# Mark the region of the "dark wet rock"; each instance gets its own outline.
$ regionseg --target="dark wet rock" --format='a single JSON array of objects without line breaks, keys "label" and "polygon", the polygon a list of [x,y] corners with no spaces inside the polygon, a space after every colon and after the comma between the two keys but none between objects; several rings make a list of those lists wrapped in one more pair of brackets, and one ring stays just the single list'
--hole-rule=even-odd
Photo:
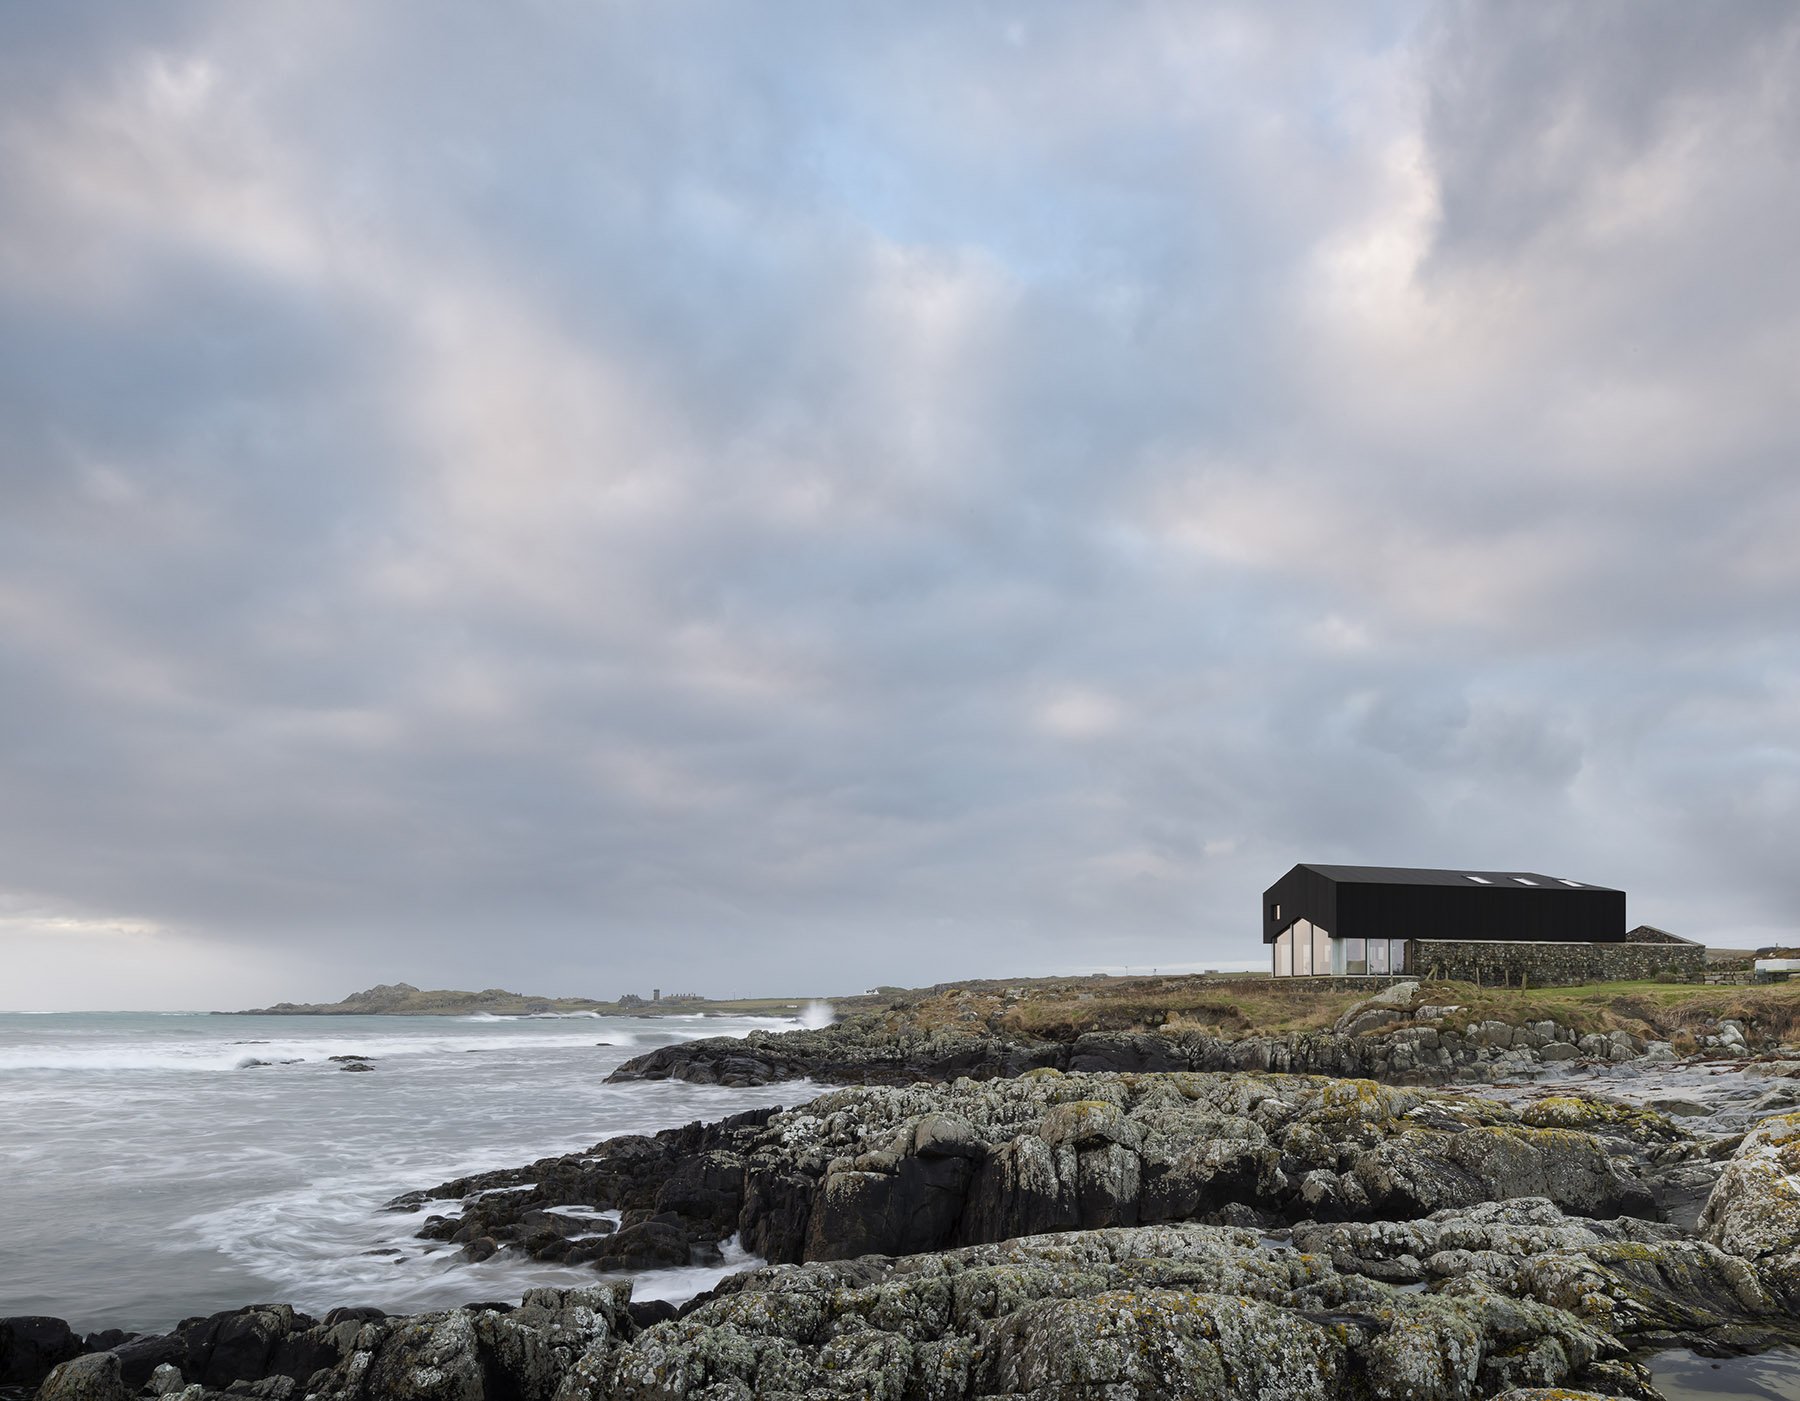
[{"label": "dark wet rock", "polygon": [[0,1317],[0,1385],[31,1386],[39,1384],[58,1364],[78,1357],[84,1350],[84,1344],[63,1319],[44,1316]]},{"label": "dark wet rock", "polygon": [[744,1168],[741,1158],[735,1154],[713,1151],[700,1153],[682,1160],[658,1188],[652,1204],[658,1214],[671,1213],[685,1221],[703,1223],[702,1234],[715,1237],[731,1234],[743,1198]]},{"label": "dark wet rock", "polygon": [[388,1316],[382,1309],[370,1306],[340,1306],[327,1312],[322,1321],[324,1327],[328,1329],[347,1322],[356,1323],[379,1321]]},{"label": "dark wet rock", "polygon": [[[677,1263],[733,1234],[753,1253],[778,1261],[906,1254],[1049,1232],[1189,1220],[1275,1223],[1305,1219],[1401,1219],[1505,1197],[1544,1196],[1570,1212],[1594,1216],[1657,1215],[1655,1173],[1683,1165],[1691,1137],[1659,1116],[1571,1099],[1527,1115],[1477,1096],[1312,1077],[1248,1074],[1070,1074],[1042,1071],[1009,1080],[837,1090],[792,1110],[613,1140],[589,1151],[432,1188],[432,1198],[463,1197],[462,1214],[430,1219],[420,1234],[476,1248],[512,1246],[532,1255],[619,1270]],[[624,1228],[610,1240],[570,1242],[568,1231],[546,1228],[544,1213],[569,1203],[622,1213]],[[1560,1126],[1585,1115],[1596,1131]]]},{"label": "dark wet rock", "polygon": [[254,1381],[240,1381],[232,1383],[221,1392],[213,1394],[230,1398],[243,1397],[258,1401],[289,1401],[297,1395],[297,1386],[293,1379],[284,1375],[277,1375]]},{"label": "dark wet rock", "polygon": [[596,1233],[608,1233],[616,1228],[610,1220],[588,1218],[578,1215],[569,1215],[549,1208],[542,1210],[527,1210],[520,1214],[518,1221],[520,1228],[532,1236],[547,1236],[563,1239]]},{"label": "dark wet rock", "polygon": [[635,1271],[688,1264],[692,1258],[693,1242],[679,1224],[662,1220],[649,1220],[625,1227],[606,1237],[600,1244],[602,1251],[592,1257],[596,1266],[604,1270]]},{"label": "dark wet rock", "polygon": [[120,1361],[122,1374],[127,1384],[135,1388],[143,1386],[159,1367],[166,1365],[181,1367],[187,1356],[187,1347],[179,1334],[138,1336],[112,1349]]},{"label": "dark wet rock", "polygon": [[122,1378],[118,1359],[111,1351],[85,1355],[60,1363],[43,1382],[38,1392],[39,1401],[131,1401],[132,1391]]},{"label": "dark wet rock", "polygon": [[633,1324],[639,1329],[650,1327],[656,1324],[672,1320],[680,1315],[676,1304],[666,1300],[632,1300],[628,1307],[628,1314]]},{"label": "dark wet rock", "polygon": [[210,1387],[223,1388],[236,1381],[261,1379],[272,1371],[288,1371],[288,1367],[278,1363],[278,1355],[289,1343],[291,1336],[311,1330],[315,1321],[285,1304],[253,1306],[188,1322],[178,1328],[186,1354],[180,1365],[185,1375]]},{"label": "dark wet rock", "polygon": [[[1623,1030],[1585,1035],[1547,1020],[1515,1025],[1490,1019],[1462,1029],[1447,1021],[1460,1007],[1418,1005],[1419,984],[1399,983],[1349,1008],[1330,1031],[1222,1037],[1195,1030],[1094,1030],[1057,1041],[1008,1033],[986,1022],[929,1031],[914,1030],[901,1014],[856,1014],[830,1027],[704,1039],[658,1048],[624,1062],[609,1078],[614,1082],[674,1079],[747,1087],[806,1077],[826,1083],[886,1085],[1013,1077],[1035,1069],[1088,1072],[1264,1071],[1373,1079],[1396,1084],[1433,1084],[1541,1076],[1580,1064],[1673,1059],[1668,1042],[1646,1042]],[[1712,1035],[1710,1054],[1742,1060],[1752,1053],[1747,1041]]]}]

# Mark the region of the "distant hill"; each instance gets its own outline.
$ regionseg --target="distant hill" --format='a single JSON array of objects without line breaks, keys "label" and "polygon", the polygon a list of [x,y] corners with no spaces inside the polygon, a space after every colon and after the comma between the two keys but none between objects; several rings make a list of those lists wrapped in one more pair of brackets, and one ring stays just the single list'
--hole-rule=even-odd
[{"label": "distant hill", "polygon": [[422,990],[408,983],[379,985],[350,995],[336,1003],[281,1003],[217,1015],[471,1015],[481,1013],[506,1016],[587,1012],[645,1017],[707,1013],[777,1017],[798,1015],[809,998],[749,999],[691,999],[656,1003],[634,998],[624,1001],[545,997],[492,988],[476,992],[457,990]]},{"label": "distant hill", "polygon": [[235,1015],[462,1015],[485,1013],[500,1015],[617,1010],[618,1004],[578,998],[550,998],[492,988],[477,992],[457,990],[423,990],[404,982],[377,986],[351,994],[339,1002],[330,1004],[281,1002],[269,1007],[248,1009]]}]

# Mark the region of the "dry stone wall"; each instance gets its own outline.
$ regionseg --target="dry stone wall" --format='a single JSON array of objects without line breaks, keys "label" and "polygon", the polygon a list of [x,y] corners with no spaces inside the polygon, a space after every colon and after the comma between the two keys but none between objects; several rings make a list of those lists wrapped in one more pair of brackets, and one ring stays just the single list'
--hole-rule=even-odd
[{"label": "dry stone wall", "polygon": [[1497,943],[1473,941],[1414,940],[1410,952],[1417,976],[1474,982],[1483,984],[1527,982],[1538,987],[1653,978],[1662,972],[1697,978],[1705,973],[1705,947],[1689,942],[1651,943]]}]

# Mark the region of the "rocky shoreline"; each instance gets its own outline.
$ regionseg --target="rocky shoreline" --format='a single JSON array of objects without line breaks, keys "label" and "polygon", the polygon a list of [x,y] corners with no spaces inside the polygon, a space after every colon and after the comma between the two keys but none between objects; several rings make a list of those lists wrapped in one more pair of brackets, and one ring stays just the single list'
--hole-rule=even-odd
[{"label": "rocky shoreline", "polygon": [[[1042,1068],[1070,1072],[1268,1071],[1371,1079],[1400,1084],[1478,1083],[1554,1072],[1574,1061],[1671,1063],[1679,1058],[1672,1042],[1622,1029],[1589,1033],[1547,1018],[1513,1024],[1499,1019],[1469,1020],[1454,1003],[1432,1004],[1417,983],[1399,983],[1347,1009],[1330,1030],[1225,1036],[1189,1029],[1087,1031],[1065,1038],[1023,1036],[986,1021],[920,1029],[891,1014],[864,1013],[818,1030],[756,1031],[743,1038],[711,1038],[664,1046],[628,1061],[608,1077],[615,1082],[673,1079],[692,1083],[750,1087],[803,1078],[826,1083],[903,1085],[923,1080],[1009,1078]],[[1778,1040],[1739,1020],[1724,1017],[1693,1036],[1694,1050],[1731,1060],[1779,1050]]]},{"label": "rocky shoreline", "polygon": [[[119,1401],[136,1396],[545,1401],[609,1398],[1103,1398],[1186,1396],[1477,1401],[1561,1391],[1657,1401],[1643,1358],[1667,1346],[1744,1352],[1800,1343],[1800,1111],[1800,1058],[1773,1063],[1753,1026],[1709,1032],[1736,1114],[1667,1113],[1602,1093],[1467,1087],[1585,1065],[1670,1067],[1674,1052],[1612,1033],[1584,1043],[1570,1028],[1465,1026],[1401,988],[1349,1010],[1334,1031],[1229,1041],[1251,1064],[1212,1065],[1214,1039],[1195,1033],[1091,1032],[1063,1041],[1011,1039],[986,1028],[883,1038],[867,1025],[684,1045],[634,1062],[625,1078],[809,1075],[847,1082],[800,1105],[606,1141],[587,1150],[404,1193],[394,1209],[430,1211],[420,1234],[459,1245],[472,1270],[502,1253],[594,1268],[594,1285],[404,1317],[345,1307],[315,1319],[278,1304],[187,1320],[166,1336],[75,1335],[57,1319],[0,1320],[0,1382],[50,1401]],[[680,1306],[640,1302],[608,1274],[713,1259],[733,1245],[766,1260]],[[1292,1074],[1294,1062],[1342,1068]]]}]

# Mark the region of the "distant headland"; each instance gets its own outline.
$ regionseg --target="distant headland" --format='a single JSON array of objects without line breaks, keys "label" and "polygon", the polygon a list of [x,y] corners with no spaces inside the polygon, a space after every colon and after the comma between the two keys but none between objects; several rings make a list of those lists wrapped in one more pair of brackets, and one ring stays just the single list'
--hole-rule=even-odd
[{"label": "distant headland", "polygon": [[648,999],[631,992],[611,1001],[571,997],[546,997],[493,988],[477,991],[442,989],[423,990],[405,982],[379,985],[351,994],[335,1004],[279,1002],[271,1006],[214,1014],[318,1016],[326,1015],[445,1016],[485,1014],[498,1016],[617,1015],[646,1017],[703,1014],[783,1017],[799,1015],[812,999],[804,997],[752,999],[712,999],[688,992],[666,996],[656,989]]}]

